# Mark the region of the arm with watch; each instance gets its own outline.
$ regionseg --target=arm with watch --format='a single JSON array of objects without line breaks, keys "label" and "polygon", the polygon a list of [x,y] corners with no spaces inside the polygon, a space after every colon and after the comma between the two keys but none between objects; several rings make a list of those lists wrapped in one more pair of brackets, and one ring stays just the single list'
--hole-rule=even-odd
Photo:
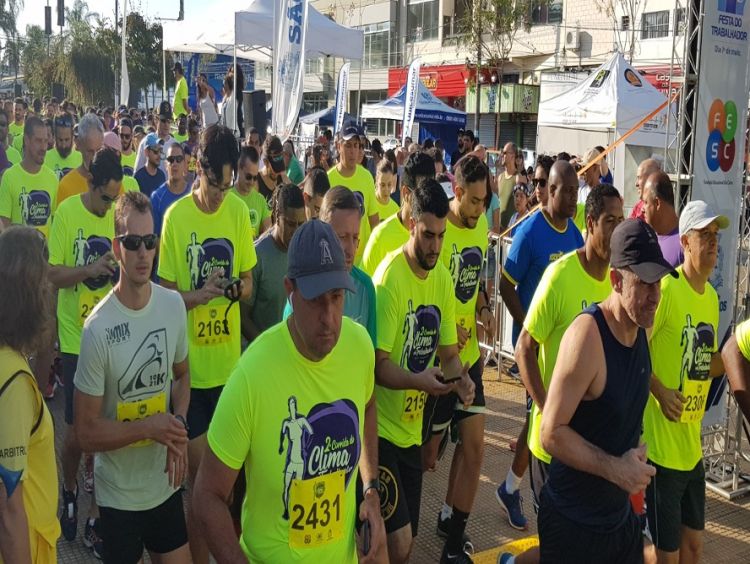
[{"label": "arm with watch", "polygon": [[359,545],[360,563],[375,562],[379,554],[386,549],[386,535],[384,523],[380,511],[378,452],[377,410],[375,391],[365,407],[364,438],[362,452],[359,463],[359,470],[362,483],[363,500],[359,507],[359,518],[363,525],[360,533],[361,539]]}]

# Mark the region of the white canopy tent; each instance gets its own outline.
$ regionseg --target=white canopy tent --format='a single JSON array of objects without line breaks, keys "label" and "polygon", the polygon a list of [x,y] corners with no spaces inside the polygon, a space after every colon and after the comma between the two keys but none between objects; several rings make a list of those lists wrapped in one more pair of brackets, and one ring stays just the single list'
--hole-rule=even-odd
[{"label": "white canopy tent", "polygon": [[[537,152],[553,154],[563,151],[581,156],[586,150],[598,145],[607,146],[638,124],[641,120],[667,100],[665,96],[640,75],[625,59],[618,51],[608,61],[571,89],[539,104]],[[626,205],[634,205],[635,170],[639,162],[653,155],[659,157],[663,154],[667,139],[667,108],[642,125],[621,145],[608,155],[608,162],[612,164],[615,185],[625,195]]]},{"label": "white canopy tent", "polygon": [[[232,28],[232,18],[222,11],[208,20],[204,18],[195,18],[177,22],[165,22],[163,49],[167,51],[233,55],[233,45],[237,44],[237,57],[263,62],[271,62],[272,58],[274,0],[252,0],[248,6],[236,13],[236,27]],[[355,60],[361,59],[363,52],[363,32],[340,25],[318,11],[310,4],[307,39],[307,55],[312,56],[335,56]]]}]

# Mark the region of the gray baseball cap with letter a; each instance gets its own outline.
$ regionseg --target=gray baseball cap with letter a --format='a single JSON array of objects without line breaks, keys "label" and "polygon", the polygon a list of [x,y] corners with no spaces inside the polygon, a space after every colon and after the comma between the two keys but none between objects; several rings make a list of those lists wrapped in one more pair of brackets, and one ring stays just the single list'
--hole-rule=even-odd
[{"label": "gray baseball cap with letter a", "polygon": [[287,277],[295,282],[303,297],[307,300],[312,300],[331,290],[344,289],[354,293],[355,289],[347,268],[343,249],[335,233],[330,225],[317,219],[313,219],[305,223],[297,229],[290,243],[288,251],[288,268]]}]

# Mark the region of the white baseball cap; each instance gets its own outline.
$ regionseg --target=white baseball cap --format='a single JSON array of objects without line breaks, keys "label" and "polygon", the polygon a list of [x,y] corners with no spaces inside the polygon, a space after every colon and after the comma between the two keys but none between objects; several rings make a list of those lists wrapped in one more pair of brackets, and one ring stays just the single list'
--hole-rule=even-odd
[{"label": "white baseball cap", "polygon": [[690,231],[695,229],[700,230],[710,225],[715,221],[720,229],[725,229],[729,226],[730,222],[728,217],[717,213],[714,208],[704,201],[700,200],[695,200],[688,203],[681,212],[679,219],[679,232],[680,236],[684,235]]}]

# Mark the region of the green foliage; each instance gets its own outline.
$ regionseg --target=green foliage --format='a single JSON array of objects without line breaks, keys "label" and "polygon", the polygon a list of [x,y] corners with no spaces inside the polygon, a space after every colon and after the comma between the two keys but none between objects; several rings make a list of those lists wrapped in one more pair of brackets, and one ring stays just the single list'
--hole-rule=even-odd
[{"label": "green foliage", "polygon": [[[20,61],[29,91],[41,96],[50,92],[54,82],[63,83],[68,97],[80,104],[93,104],[100,101],[113,104],[115,77],[119,73],[121,44],[120,26],[96,13],[90,12],[84,0],[76,0],[72,7],[66,9],[66,26],[61,34],[51,36],[49,57],[47,53],[47,37],[39,26],[29,26],[22,42],[22,53]],[[155,63],[161,59],[162,32],[160,24],[150,22],[137,12],[130,12],[127,18],[127,42],[126,51],[131,92],[135,93],[160,79],[161,65]],[[6,48],[6,64],[13,68],[11,56],[11,48]]]}]

